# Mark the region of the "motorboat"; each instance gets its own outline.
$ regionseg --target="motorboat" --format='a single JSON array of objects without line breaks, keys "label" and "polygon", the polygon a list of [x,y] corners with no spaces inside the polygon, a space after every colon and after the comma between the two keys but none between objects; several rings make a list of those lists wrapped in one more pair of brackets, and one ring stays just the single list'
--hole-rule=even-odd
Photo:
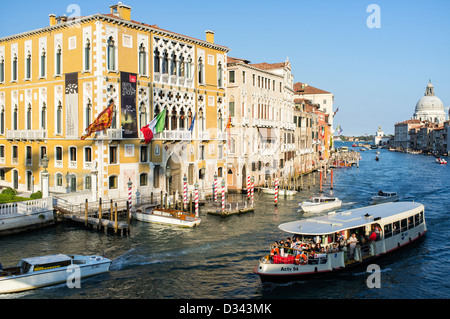
[{"label": "motorboat", "polygon": [[144,205],[136,209],[136,210],[133,214],[135,218],[139,221],[151,223],[168,224],[177,226],[188,227],[193,227],[197,226],[201,223],[201,219],[192,214],[190,214],[181,210],[171,209],[166,209],[155,207],[152,205]]},{"label": "motorboat", "polygon": [[319,196],[321,197],[312,197],[310,201],[305,201],[300,203],[299,205],[304,212],[311,213],[315,213],[324,211],[341,207],[342,203],[342,201],[335,197]]},{"label": "motorboat", "polygon": [[106,257],[98,256],[89,256],[73,255],[57,254],[53,255],[27,258],[20,260],[16,267],[13,267],[0,269],[0,293],[4,294],[20,292],[58,284],[71,281],[71,277],[75,273],[79,274],[81,278],[97,275],[103,273],[108,272],[112,261]]},{"label": "motorboat", "polygon": [[439,157],[439,158],[436,159],[436,163],[439,164],[447,164],[447,161],[444,159]]},{"label": "motorboat", "polygon": [[[374,263],[376,259],[380,258],[423,237],[427,231],[424,215],[426,210],[423,204],[412,202],[397,202],[365,207],[339,213],[333,212],[326,215],[310,219],[305,219],[281,224],[278,228],[294,238],[294,245],[289,249],[285,249],[276,242],[270,246],[270,253],[261,258],[254,269],[254,273],[260,276],[262,281],[286,281],[297,280],[307,275],[314,275],[335,272],[352,268],[359,265]],[[310,250],[308,246],[315,243],[321,242],[323,250],[318,252]],[[352,240],[347,243],[347,238]]]},{"label": "motorboat", "polygon": [[[296,192],[298,191],[292,190],[278,189],[278,196],[282,197],[283,196],[293,196],[298,193]],[[261,189],[264,194],[268,194],[275,195],[275,189],[273,188],[261,188]]]},{"label": "motorboat", "polygon": [[372,200],[371,204],[377,204],[390,202],[394,202],[399,200],[399,195],[395,192],[382,192],[381,189],[378,193],[373,196],[372,195]]}]

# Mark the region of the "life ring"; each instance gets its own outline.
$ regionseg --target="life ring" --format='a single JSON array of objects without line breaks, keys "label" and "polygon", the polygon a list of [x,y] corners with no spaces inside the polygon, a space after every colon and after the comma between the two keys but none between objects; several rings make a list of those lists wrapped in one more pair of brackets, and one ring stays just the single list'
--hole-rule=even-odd
[{"label": "life ring", "polygon": [[297,256],[296,254],[295,260],[295,264],[298,265],[306,265],[307,263],[307,258],[305,254],[298,254]]}]

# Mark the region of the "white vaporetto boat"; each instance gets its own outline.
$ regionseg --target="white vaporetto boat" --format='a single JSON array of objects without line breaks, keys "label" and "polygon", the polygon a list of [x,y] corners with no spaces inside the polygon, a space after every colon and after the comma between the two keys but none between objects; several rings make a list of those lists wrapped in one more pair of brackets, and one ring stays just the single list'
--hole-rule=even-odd
[{"label": "white vaporetto boat", "polygon": [[383,192],[380,190],[377,194],[372,197],[372,201],[371,204],[378,204],[382,203],[395,202],[399,200],[399,195],[395,192]]},{"label": "white vaporetto boat", "polygon": [[92,276],[107,272],[112,262],[111,260],[101,256],[83,256],[59,254],[55,255],[27,258],[23,259],[14,267],[0,269],[0,293],[14,293],[67,282],[70,276],[78,269],[81,278]]},{"label": "white vaporetto boat", "polygon": [[309,213],[313,213],[320,212],[341,207],[342,203],[342,201],[335,197],[331,197],[321,196],[319,197],[312,197],[310,201],[305,201],[299,204],[299,205],[303,211]]},{"label": "white vaporetto boat", "polygon": [[186,212],[179,210],[169,209],[155,208],[154,205],[144,205],[139,207],[134,214],[134,217],[139,221],[153,223],[168,224],[177,226],[188,227],[192,227],[197,226],[201,223],[201,219],[196,217]]},{"label": "white vaporetto boat", "polygon": [[[296,192],[298,191],[292,190],[278,189],[278,196],[282,197],[283,196],[293,196],[298,193]],[[275,195],[275,189],[273,188],[261,188],[261,189],[264,194],[268,194]]]},{"label": "white vaporetto boat", "polygon": [[[412,202],[397,202],[365,207],[339,213],[332,213],[312,219],[307,219],[286,223],[279,226],[280,229],[294,236],[298,248],[286,248],[273,245],[271,253],[261,258],[254,271],[264,281],[289,280],[310,274],[323,273],[347,269],[354,266],[370,262],[399,248],[411,243],[425,235],[427,231],[424,215],[424,205]],[[323,250],[315,251],[311,250],[309,246],[315,242],[321,242]],[[347,238],[351,238],[348,245]]]}]

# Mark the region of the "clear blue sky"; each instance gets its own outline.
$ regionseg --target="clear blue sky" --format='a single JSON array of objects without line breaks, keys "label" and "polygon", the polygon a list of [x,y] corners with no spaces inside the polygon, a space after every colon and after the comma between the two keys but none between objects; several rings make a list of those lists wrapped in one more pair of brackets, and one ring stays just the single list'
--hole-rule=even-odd
[{"label": "clear blue sky", "polygon": [[[162,28],[201,39],[205,39],[205,30],[214,30],[216,42],[231,49],[230,56],[248,59],[254,63],[266,62],[271,63],[282,62],[289,56],[296,82],[304,82],[335,94],[335,109],[339,107],[334,127],[340,124],[346,135],[374,134],[379,126],[387,133],[393,133],[395,123],[412,117],[416,103],[424,93],[429,79],[434,83],[436,95],[440,97],[447,108],[450,103],[450,0],[415,1],[373,0],[348,0],[344,1],[326,0],[289,0],[229,1],[183,0],[161,1],[123,0],[122,2],[132,7],[132,19],[151,24],[156,24]],[[48,13],[72,15],[66,10],[70,4],[79,5],[81,15],[109,12],[109,6],[119,1],[55,0],[35,1],[8,1],[2,4],[3,17],[0,21],[0,37],[48,26]],[[377,4],[381,10],[381,27],[377,29],[368,29],[366,21],[371,14],[366,11],[369,4]]]}]

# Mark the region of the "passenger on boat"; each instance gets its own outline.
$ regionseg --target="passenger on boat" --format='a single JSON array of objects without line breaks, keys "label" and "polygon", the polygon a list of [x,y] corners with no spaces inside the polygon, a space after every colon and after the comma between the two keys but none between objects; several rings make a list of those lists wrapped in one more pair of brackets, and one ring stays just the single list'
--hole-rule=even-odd
[{"label": "passenger on boat", "polygon": [[353,233],[350,238],[349,241],[350,254],[349,254],[352,259],[354,255],[354,251],[356,247],[356,245],[359,241],[357,240],[356,235],[357,234]]}]

